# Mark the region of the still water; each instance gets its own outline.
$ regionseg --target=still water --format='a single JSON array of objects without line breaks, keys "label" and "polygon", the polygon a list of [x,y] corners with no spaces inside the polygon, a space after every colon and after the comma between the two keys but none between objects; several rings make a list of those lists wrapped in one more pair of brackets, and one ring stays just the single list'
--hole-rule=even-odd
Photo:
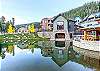
[{"label": "still water", "polygon": [[93,52],[85,50],[82,50],[78,48],[73,46],[69,46],[67,40],[66,42],[64,41],[61,42],[57,41],[39,41],[35,42],[26,40],[22,41],[20,41],[9,43],[10,42],[6,42],[0,43],[0,65],[1,63],[0,70],[3,71],[100,71],[100,64],[99,53],[97,52],[94,53],[96,54],[91,55],[92,52],[93,54]]}]

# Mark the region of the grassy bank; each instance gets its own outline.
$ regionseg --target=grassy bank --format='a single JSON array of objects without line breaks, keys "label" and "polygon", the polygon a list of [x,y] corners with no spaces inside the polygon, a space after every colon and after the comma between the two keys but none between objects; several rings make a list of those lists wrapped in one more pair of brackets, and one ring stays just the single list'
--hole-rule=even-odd
[{"label": "grassy bank", "polygon": [[9,40],[31,40],[38,41],[47,40],[47,38],[45,37],[40,37],[35,33],[26,33],[22,34],[6,34],[0,35],[0,41]]}]

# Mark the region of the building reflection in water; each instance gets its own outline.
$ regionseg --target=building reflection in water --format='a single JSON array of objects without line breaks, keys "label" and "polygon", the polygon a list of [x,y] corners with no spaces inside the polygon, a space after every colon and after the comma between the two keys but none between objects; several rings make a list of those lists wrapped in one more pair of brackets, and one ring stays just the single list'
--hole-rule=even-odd
[{"label": "building reflection in water", "polygon": [[55,41],[55,46],[58,47],[65,47],[65,41]]},{"label": "building reflection in water", "polygon": [[[43,47],[41,49],[42,50],[42,54],[44,57],[52,57],[52,59],[56,64],[59,65],[60,67],[63,66],[68,61],[68,50],[67,49],[68,49],[68,47],[65,47],[65,41],[52,41],[52,42],[48,41],[43,44]],[[53,46],[49,46],[50,47],[46,46],[48,43],[49,45],[52,44]],[[53,42],[55,42],[54,44]],[[45,44],[46,44],[46,45]],[[45,46],[44,46],[45,45]],[[53,47],[54,46],[54,47]]]},{"label": "building reflection in water", "polygon": [[[84,66],[85,67],[94,68],[92,69],[97,69],[97,71],[99,71],[100,69],[100,58],[98,59],[99,58],[95,58],[91,57],[94,55],[90,56],[92,55],[88,56],[90,55],[86,55],[86,53],[83,54],[79,52],[79,48],[78,51],[74,50],[75,48],[73,50],[73,46],[69,46],[71,47],[65,45],[66,47],[59,45],[62,44],[64,45],[66,42],[62,41],[63,42],[59,41],[61,42],[58,41],[54,43],[56,44],[52,43],[55,41],[49,42],[51,41],[46,41],[48,42],[43,43],[43,45],[41,49],[42,51],[42,55],[45,57],[52,57],[52,59],[57,65],[61,67],[65,65],[63,64],[65,64],[69,61],[75,62]],[[49,47],[45,45],[49,45],[47,44],[51,45],[50,44],[53,46],[49,46]],[[85,49],[84,52],[86,51],[87,52]],[[57,47],[52,47],[55,46]],[[87,51],[90,52],[92,51]]]},{"label": "building reflection in water", "polygon": [[68,57],[67,59],[68,55],[68,51],[65,49],[54,48],[53,50],[52,59],[55,63],[61,67],[62,66],[68,61]]}]

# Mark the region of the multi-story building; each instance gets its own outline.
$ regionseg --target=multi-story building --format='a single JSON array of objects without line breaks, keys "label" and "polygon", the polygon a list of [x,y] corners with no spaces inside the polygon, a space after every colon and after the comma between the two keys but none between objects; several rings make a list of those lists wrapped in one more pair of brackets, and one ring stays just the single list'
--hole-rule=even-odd
[{"label": "multi-story building", "polygon": [[41,25],[40,23],[42,31],[52,31],[53,29],[53,27],[52,18],[43,18],[41,21]]},{"label": "multi-story building", "polygon": [[71,37],[72,39],[72,34],[69,33],[74,33],[75,27],[74,29],[75,21],[66,19],[65,17],[60,14],[54,18],[53,21],[53,30],[55,38],[55,39],[59,40],[58,39],[70,40]]},{"label": "multi-story building", "polygon": [[[84,27],[83,28],[79,28],[79,29],[83,34],[79,36],[76,37],[78,38],[73,38],[76,40],[73,40],[73,45],[77,46],[78,47],[90,50],[95,51],[99,51],[100,53],[100,44],[99,46],[100,42],[100,12],[92,14],[91,15],[87,17],[82,21],[80,22],[80,26]],[[80,39],[78,41],[75,39]]]},{"label": "multi-story building", "polygon": [[91,40],[89,41],[96,40],[100,40],[99,35],[100,37],[100,12],[92,14],[85,19],[84,18],[83,22],[80,23],[82,27],[83,27],[85,28],[80,28],[81,31],[83,31],[84,37],[83,39],[86,40]]}]

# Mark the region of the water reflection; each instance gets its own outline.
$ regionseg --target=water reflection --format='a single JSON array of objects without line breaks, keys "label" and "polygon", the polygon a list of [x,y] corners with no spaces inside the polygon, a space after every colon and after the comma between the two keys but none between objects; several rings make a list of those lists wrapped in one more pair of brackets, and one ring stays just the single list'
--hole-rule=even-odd
[{"label": "water reflection", "polygon": [[[89,71],[87,70],[92,71],[96,71],[94,70],[99,71],[100,69],[100,54],[99,56],[100,53],[99,52],[95,52],[87,50],[82,49],[84,50],[78,48],[77,50],[77,47],[71,46],[70,47],[65,45],[65,47],[60,45],[59,47],[59,44],[63,44],[65,42],[61,41],[63,42],[59,41],[61,42],[58,41],[54,44],[52,40],[52,42],[48,41],[50,42],[46,42],[41,46],[43,46],[42,51],[42,55],[45,57],[52,57],[52,60],[59,66],[63,68],[66,64],[70,63],[74,63],[71,65],[75,64],[73,65],[76,65],[77,68],[79,65],[79,69],[79,70],[72,69],[74,68],[72,67],[71,66],[72,70],[71,68],[71,71]],[[52,49],[51,47],[44,45],[46,44],[51,44],[58,45],[56,46],[52,46]],[[83,69],[80,68],[81,66]],[[72,45],[72,43],[69,44]]]},{"label": "water reflection", "polygon": [[21,49],[30,49],[32,53],[34,52],[34,48],[38,48],[38,46],[37,42],[29,42],[29,40],[24,40],[26,41],[23,40],[21,40],[14,43],[13,41],[13,43],[9,42],[6,42],[0,43],[0,55],[2,58],[3,60],[5,58],[6,54],[10,54],[14,56],[15,54],[15,48],[16,46]]},{"label": "water reflection", "polygon": [[58,47],[65,47],[65,41],[55,41],[55,46]]},{"label": "water reflection", "polygon": [[[66,45],[67,42],[62,41],[62,42],[56,41],[58,42],[52,41],[43,41],[35,42],[31,40],[21,40],[17,41],[18,42],[11,44],[13,43],[1,43],[0,46],[1,47],[0,50],[0,57],[1,55],[2,59],[0,59],[2,67],[1,71],[99,71],[100,69],[100,59],[96,58],[93,57],[93,58],[85,53],[82,53],[83,50],[82,49],[79,53],[79,49],[76,49],[75,47]],[[63,44],[61,45],[59,47],[59,44]],[[89,52],[91,51],[87,51],[85,52]],[[13,59],[12,57],[13,55]]]},{"label": "water reflection", "polygon": [[14,50],[14,45],[13,44],[9,44],[4,43],[0,44],[0,52],[2,59],[4,59],[6,55],[6,53],[12,54],[14,56],[15,55]]}]

